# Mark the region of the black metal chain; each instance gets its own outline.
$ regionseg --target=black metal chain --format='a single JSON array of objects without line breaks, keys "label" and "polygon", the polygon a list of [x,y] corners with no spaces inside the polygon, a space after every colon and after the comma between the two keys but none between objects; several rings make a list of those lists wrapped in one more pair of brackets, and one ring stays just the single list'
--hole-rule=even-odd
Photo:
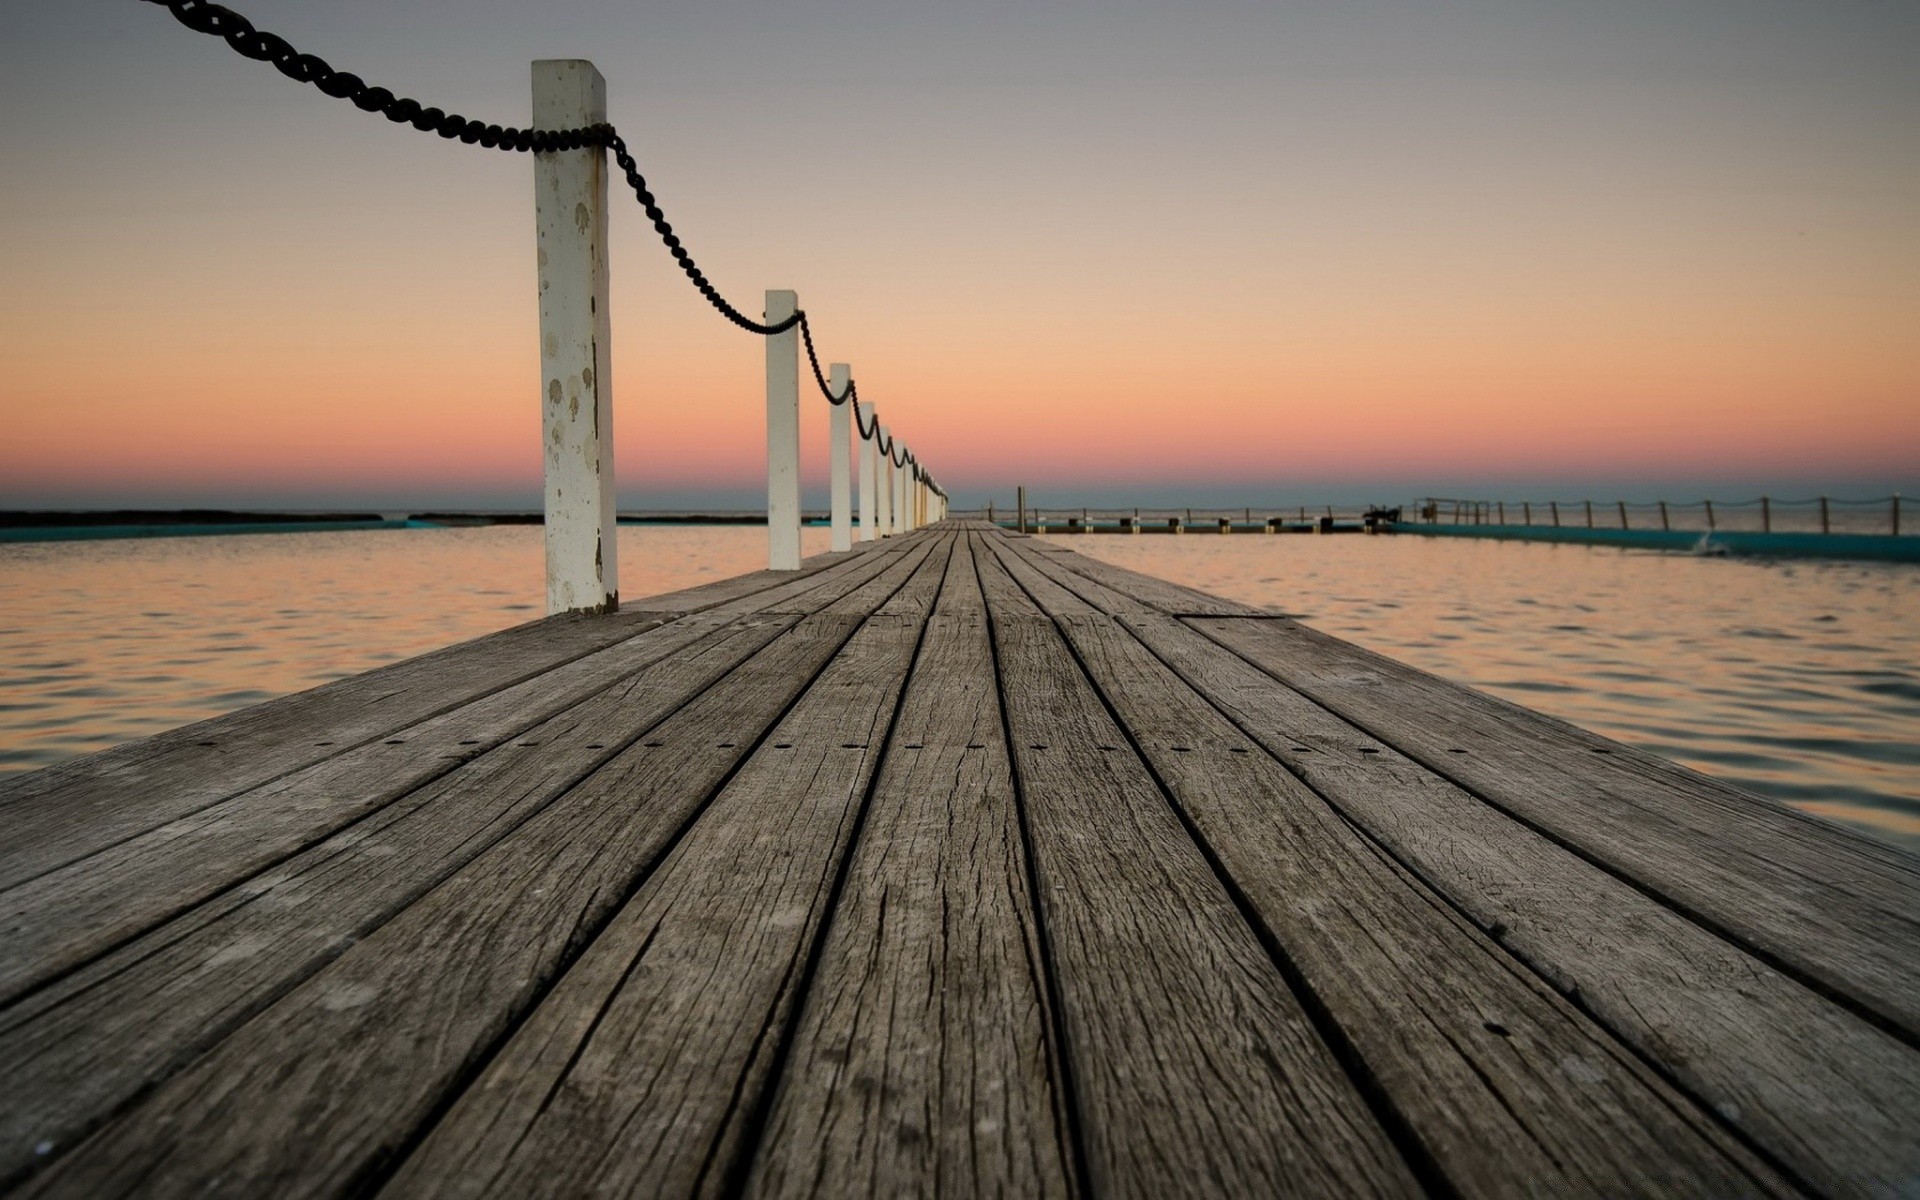
[{"label": "black metal chain", "polygon": [[[208,0],[143,0],[164,7],[186,28],[223,39],[238,53],[256,61],[270,62],[288,78],[312,85],[329,97],[348,100],[359,109],[443,138],[503,151],[541,153],[603,147],[611,152],[663,244],[697,290],[729,321],[747,331],[770,337],[799,325],[816,385],[831,405],[858,401],[854,381],[836,397],[822,371],[804,310],[772,323],[754,321],[728,302],[704,275],[669,224],[625,144],[611,124],[601,123],[569,130],[535,130],[484,123],[398,96],[385,87],[369,86],[356,74],[334,70],[323,58],[300,52],[280,36],[257,29],[245,16]],[[854,419],[862,439],[879,437],[877,413],[870,427],[860,421],[856,402]],[[889,437],[881,447],[898,468],[914,459],[896,455],[894,441]],[[916,477],[926,478],[916,464]]]},{"label": "black metal chain", "polygon": [[814,344],[809,321],[802,311],[800,324],[804,345],[815,381],[824,398],[833,406],[838,406],[854,398],[856,389],[853,380],[849,380],[847,389],[838,396],[834,395],[828,382],[821,369],[819,360]]},{"label": "black metal chain", "polygon": [[291,80],[311,84],[330,97],[348,100],[361,110],[385,116],[388,120],[470,145],[515,152],[569,150],[600,144],[612,133],[611,126],[593,126],[561,131],[530,130],[485,123],[423,105],[414,99],[398,97],[387,88],[368,86],[358,75],[335,70],[319,56],[299,52],[282,37],[256,29],[247,18],[223,6],[202,0],[145,0],[166,7],[180,23],[195,31],[223,38],[237,52],[248,58],[271,63]]},{"label": "black metal chain", "polygon": [[623,140],[607,125],[605,145],[613,154],[649,220],[674,259],[698,291],[726,318],[740,328],[766,337],[784,332],[805,321],[804,311],[797,311],[778,323],[754,322],[726,300],[708,280],[681,243],[663,214]]}]

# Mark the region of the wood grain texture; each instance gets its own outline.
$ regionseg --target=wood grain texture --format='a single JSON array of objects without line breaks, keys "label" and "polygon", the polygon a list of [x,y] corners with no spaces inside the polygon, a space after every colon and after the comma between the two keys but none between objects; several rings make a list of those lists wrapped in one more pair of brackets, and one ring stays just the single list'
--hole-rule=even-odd
[{"label": "wood grain texture", "polygon": [[0,1060],[9,1063],[10,1101],[0,1101],[0,1181],[36,1165],[42,1143],[62,1151],[141,1092],[162,1081],[504,837],[595,768],[790,628],[795,617],[755,618],[543,723],[523,735],[171,920],[0,1012]]},{"label": "wood grain texture", "polygon": [[1920,865],[1913,856],[1559,721],[1439,679],[1290,622],[1208,623],[1195,626],[1268,673],[1433,770],[1748,947],[1863,1005],[1920,1042]]},{"label": "wood grain texture", "polygon": [[1173,619],[1037,560],[1036,565],[1121,622],[1246,733],[1520,960],[1700,1101],[1816,1188],[1834,1195],[1884,1195],[1920,1175],[1920,1138],[1907,1115],[1920,1107],[1920,1058],[1912,1048],[1407,758]]},{"label": "wood grain texture", "polygon": [[[0,843],[0,887],[10,887],[241,792],[373,741],[629,637],[661,622],[661,612],[638,609],[609,616],[566,615],[546,618],[268,702],[0,782],[0,806],[10,835]],[[756,577],[722,581],[678,598],[689,608],[710,608],[762,590],[787,597],[814,578],[857,569],[859,559],[843,555],[776,581]]]},{"label": "wood grain texture", "polygon": [[1050,621],[1032,606],[994,560],[978,559],[1038,889],[1041,922],[1057,976],[1068,1061],[1093,1192],[1154,1197],[1197,1190],[1232,1195],[1415,1194],[1419,1189],[1408,1168],[1149,776],[1105,712]]},{"label": "wood grain texture", "polygon": [[844,570],[846,564],[864,555],[888,548],[886,543],[858,543],[850,551],[817,554],[804,559],[797,571],[759,570],[671,592],[622,601],[621,613],[641,617],[656,615],[669,616],[705,610],[713,606],[781,587],[828,572]]},{"label": "wood grain texture", "polygon": [[[252,876],[468,762],[522,737],[551,746],[552,734],[537,727],[594,694],[629,680],[652,663],[709,636],[738,640],[734,625],[693,618],[649,631],[439,716],[170,822],[0,893],[0,1001],[10,1000],[175,915]],[[588,722],[593,735],[617,736]],[[776,633],[767,618],[767,638]]]},{"label": "wood grain texture", "polygon": [[714,1194],[723,1190],[796,999],[808,953],[822,920],[917,643],[946,566],[951,538],[903,590],[858,630],[607,928],[457,1102],[383,1192],[392,1196],[565,1196],[591,1194]]},{"label": "wood grain texture", "polygon": [[970,547],[961,547],[950,570],[907,690],[771,1113],[745,1191],[749,1196],[948,1195],[1064,1196],[1072,1194],[1072,1157],[1061,1113],[1046,997],[985,617]]},{"label": "wood grain texture", "polygon": [[1784,1194],[1773,1173],[1609,1036],[1378,852],[1282,765],[1260,749],[1130,632],[1002,545],[1001,562],[1058,626],[1137,746],[1364,1066],[1368,1076],[1435,1166],[1460,1193],[1610,1196]]},{"label": "wood grain texture", "polygon": [[[586,753],[585,740],[606,741],[600,730],[579,728],[573,746],[556,747],[545,784],[531,788],[535,811],[515,810],[511,829],[466,826],[457,808],[435,813],[426,837],[471,839],[469,860],[398,913],[366,933],[341,928],[341,917],[362,916],[354,900],[380,872],[379,857],[408,862],[412,848],[402,846],[337,864],[324,897],[305,903],[297,890],[251,903],[266,931],[227,926],[199,944],[196,967],[279,967],[271,990],[251,996],[247,1019],[220,1041],[206,1041],[206,1018],[176,1023],[169,1010],[134,1025],[201,1037],[187,1054],[132,1045],[171,1077],[33,1181],[46,1194],[93,1195],[130,1185],[155,1194],[195,1190],[216,1177],[227,1194],[326,1194],[347,1187],[379,1163],[575,955],[739,759],[862,621],[906,581],[924,555],[902,555],[880,577],[794,626],[629,745],[605,741],[605,754]],[[93,1086],[72,1060],[107,1068],[81,1035],[49,1048],[51,1079]],[[307,952],[290,980],[276,950],[283,935]],[[102,1028],[98,1012],[71,1022],[75,1032]],[[320,953],[310,947],[317,934],[330,937]],[[214,993],[231,1003],[232,983]]]},{"label": "wood grain texture", "polygon": [[[636,603],[616,618],[550,620],[262,707],[32,777],[1,804],[0,998],[0,1187],[30,1195],[799,1194],[1739,1194],[1790,1187],[1841,1197],[1901,1194],[1920,1180],[1920,1051],[1892,1015],[1914,976],[1912,859],[1789,813],[1746,820],[1754,798],[1247,608],[968,522],[949,522],[833,557]],[[1746,897],[1747,914],[1703,913],[1682,887]],[[1703,882],[1671,879],[1680,850],[1698,843]]]},{"label": "wood grain texture", "polygon": [[510,740],[599,691],[719,631],[732,632],[735,620],[769,608],[787,610],[810,599],[817,607],[873,579],[891,560],[875,555],[832,572],[757,590],[724,602],[718,589],[706,592],[713,609],[647,629],[608,646],[427,720],[170,821],[0,893],[0,1003],[8,1000],[343,827]]},{"label": "wood grain texture", "polygon": [[1121,591],[1154,609],[1171,614],[1260,617],[1272,616],[1266,609],[1221,597],[1085,556],[1040,538],[1018,538],[1000,533],[987,535],[1017,545],[1025,552],[1046,554],[1064,568]]}]

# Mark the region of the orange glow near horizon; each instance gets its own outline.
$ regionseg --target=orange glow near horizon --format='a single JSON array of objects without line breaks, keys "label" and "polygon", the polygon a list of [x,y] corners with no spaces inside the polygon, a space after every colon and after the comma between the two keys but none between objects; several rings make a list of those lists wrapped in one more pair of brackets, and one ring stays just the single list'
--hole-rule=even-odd
[{"label": "orange glow near horizon", "polygon": [[[1389,89],[1248,59],[1225,15],[1188,39],[1170,8],[1163,28],[1189,69],[1104,76],[793,83],[703,107],[649,44],[613,39],[601,57],[618,111],[664,114],[631,140],[677,226],[718,285],[751,312],[766,285],[797,288],[829,357],[851,361],[864,393],[957,496],[1023,480],[1065,497],[1077,488],[1336,485],[1408,490],[1447,480],[1818,481],[1838,487],[1920,486],[1919,167],[1903,140],[1912,127],[1843,70],[1756,91],[1738,71],[1625,84],[1666,30],[1608,30],[1620,68],[1565,80],[1413,72]],[[127,35],[156,65],[97,98],[98,145],[54,143],[0,214],[11,285],[0,298],[0,507],[84,503],[88,496],[419,496],[540,494],[528,162],[391,129],[138,13]],[[622,503],[668,507],[674,494],[763,486],[761,350],[686,287],[631,202],[615,191],[612,377]],[[381,65],[381,32],[281,0],[261,0],[262,25],[361,41],[337,47]],[[513,45],[496,92],[454,99],[512,117],[526,52]],[[824,478],[826,405],[804,396],[806,480]],[[1467,46],[1461,55],[1510,53],[1529,67],[1559,42]],[[1330,7],[1302,33],[1358,38]],[[435,44],[399,27],[393,64]],[[819,167],[817,128],[848,150]],[[752,107],[792,87],[796,112]],[[1209,78],[1207,53],[1240,64]]]}]

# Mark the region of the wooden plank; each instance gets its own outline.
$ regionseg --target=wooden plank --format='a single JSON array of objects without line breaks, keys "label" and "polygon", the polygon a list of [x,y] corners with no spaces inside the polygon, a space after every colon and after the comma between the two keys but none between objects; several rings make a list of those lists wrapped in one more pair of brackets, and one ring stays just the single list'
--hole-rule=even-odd
[{"label": "wooden plank", "polygon": [[900,709],[866,818],[745,1191],[749,1195],[957,1195],[1055,1196],[1072,1194],[1072,1165],[1033,916],[984,611],[969,547],[956,554]]},{"label": "wooden plank", "polygon": [[1120,621],[1258,743],[1504,947],[1670,1078],[1818,1189],[1838,1195],[1883,1193],[1920,1174],[1920,1144],[1908,1115],[1920,1107],[1920,1058],[1911,1047],[1401,755],[1173,619],[1036,559],[1035,566]]},{"label": "wooden plank", "polygon": [[857,632],[568,974],[466,1090],[384,1190],[394,1196],[570,1194],[713,1194],[725,1190],[804,979],[806,959],[822,920],[948,558],[949,538],[921,573]]},{"label": "wooden plank", "polygon": [[1769,960],[1867,1011],[1920,1042],[1920,866],[1912,856],[1858,834],[1739,791],[1671,763],[1287,622],[1201,622],[1194,626],[1273,676],[1436,772]]},{"label": "wooden plank", "polygon": [[1420,1188],[1398,1152],[1121,734],[1109,719],[1052,625],[989,556],[979,559],[1044,936],[1058,989],[1065,1050],[1092,1192],[1104,1195],[1165,1196],[1195,1189],[1232,1195],[1414,1194]]},{"label": "wooden plank", "polygon": [[822,553],[804,559],[798,571],[758,570],[667,593],[622,601],[620,612],[625,615],[642,616],[696,612],[778,587],[789,586],[799,580],[819,575],[831,568],[845,570],[844,564],[877,548],[870,545],[859,545],[849,552]]},{"label": "wooden plank", "polygon": [[[0,1002],[8,1001],[298,852],[459,767],[516,739],[552,740],[535,727],[703,638],[739,640],[737,623],[695,618],[659,627],[377,741],[193,812],[0,893]],[[744,627],[764,627],[766,636],[748,639],[737,657],[743,658],[793,618],[748,618]]]},{"label": "wooden plank", "polygon": [[1002,545],[999,559],[1074,646],[1081,664],[1213,856],[1235,882],[1282,958],[1349,1045],[1369,1079],[1436,1168],[1459,1194],[1547,1193],[1557,1195],[1785,1194],[1772,1172],[1610,1037],[1374,849],[1315,794],[1249,739],[1126,629]]},{"label": "wooden plank", "polygon": [[636,675],[628,685],[584,702],[233,889],[189,909],[164,925],[0,1012],[0,1061],[8,1062],[9,1094],[20,1101],[0,1107],[0,1181],[37,1165],[39,1145],[67,1151],[89,1127],[172,1073],[511,831],[583,776],[791,627],[795,617],[758,618]]},{"label": "wooden plank", "polygon": [[205,807],[0,893],[0,1002],[7,1001],[376,810],[383,805],[524,733],[589,696],[705,637],[732,630],[734,619],[765,606],[786,607],[830,599],[878,574],[891,560],[872,555],[858,569],[798,590],[791,579],[777,591],[764,589],[689,618],[654,628],[419,724]]},{"label": "wooden plank", "polygon": [[1206,615],[1262,618],[1273,616],[1268,610],[1221,597],[1089,557],[1040,538],[1029,537],[1022,539],[997,531],[990,536],[1019,546],[1023,552],[1045,554],[1064,568],[1116,590],[1160,611],[1178,615]]},{"label": "wooden plank", "polygon": [[[600,617],[570,615],[547,618],[68,762],[0,781],[0,805],[10,834],[0,845],[0,887],[12,886],[223,799],[370,742],[659,625],[663,613],[640,610]],[[681,598],[704,609],[759,592],[790,601],[797,586],[810,587],[860,569],[861,557],[839,556],[796,581],[790,571],[773,588],[727,580]]]},{"label": "wooden plank", "polygon": [[[271,951],[280,939],[328,939],[263,992],[249,995],[243,1023],[197,1018],[184,1031],[217,1030],[155,1058],[165,1079],[47,1167],[35,1184],[50,1194],[95,1195],[137,1187],[151,1194],[196,1189],[216,1177],[232,1195],[320,1195],[361,1187],[476,1068],[603,926],[734,768],[867,617],[906,582],[931,548],[922,544],[871,583],[813,614],[490,844],[383,924],[372,927],[355,908],[356,891],[374,885],[384,865],[405,863],[405,848],[352,846],[311,867],[325,884],[317,895],[277,887],[248,905],[253,921],[211,931],[185,965],[204,971]],[[132,992],[113,1019],[97,1012],[70,1024],[66,1044],[46,1048],[70,1084],[99,1061],[83,1042],[116,1021],[140,1026],[168,1020],[150,995]],[[456,834],[466,829],[456,808],[432,824]],[[593,762],[578,744],[566,757]],[[341,927],[347,914],[363,917],[362,925]]]}]

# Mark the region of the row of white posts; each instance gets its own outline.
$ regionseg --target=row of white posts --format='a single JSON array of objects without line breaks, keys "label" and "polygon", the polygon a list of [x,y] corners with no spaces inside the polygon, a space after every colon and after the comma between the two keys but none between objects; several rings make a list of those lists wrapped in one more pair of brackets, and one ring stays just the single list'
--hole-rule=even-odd
[{"label": "row of white posts", "polygon": [[[609,162],[602,147],[534,155],[543,403],[547,612],[610,612],[618,607],[607,239]],[[799,413],[798,327],[766,338],[769,566],[777,571],[800,567]],[[860,424],[876,434],[859,442],[859,538],[864,542],[917,528],[947,515],[944,497],[879,450],[890,433],[874,424],[872,404],[860,403]],[[586,60],[537,60],[532,66],[533,128],[574,129],[606,121],[605,82],[595,67]],[[831,406],[831,549],[848,552],[853,544],[850,450],[853,439],[852,402]],[[793,291],[767,291],[765,321],[778,324],[798,310]],[[834,394],[845,394],[852,378],[847,364],[832,364]]]},{"label": "row of white posts", "polygon": [[[799,331],[797,326],[766,338],[767,394],[769,566],[776,570],[797,569],[800,564]],[[860,541],[868,541],[915,529],[945,516],[945,500],[927,481],[916,477],[910,451],[903,443],[893,446],[904,467],[881,446],[892,437],[888,428],[877,424],[872,403],[858,402],[859,426],[873,433],[859,439],[858,492]],[[855,439],[854,401],[830,405],[830,550],[849,551],[854,541],[852,444]],[[799,311],[797,294],[788,290],[767,291],[764,322],[775,325]],[[829,389],[844,397],[853,385],[850,365],[836,362],[829,367]]]}]

